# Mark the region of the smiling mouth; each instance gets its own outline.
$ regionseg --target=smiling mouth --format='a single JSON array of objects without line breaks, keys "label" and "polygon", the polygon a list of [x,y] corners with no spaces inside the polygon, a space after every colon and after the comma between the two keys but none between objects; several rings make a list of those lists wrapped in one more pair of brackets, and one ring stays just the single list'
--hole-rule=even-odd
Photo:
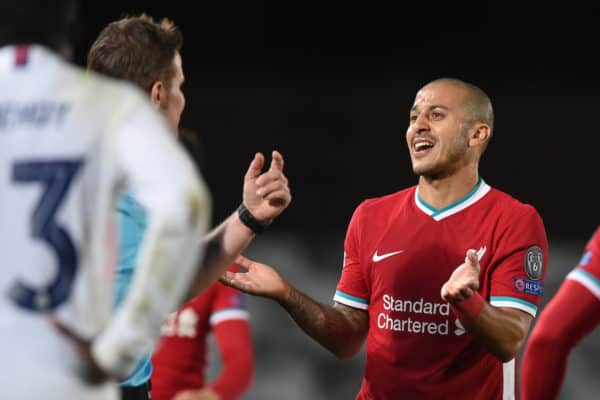
[{"label": "smiling mouth", "polygon": [[413,142],[413,151],[416,156],[421,156],[426,154],[434,147],[434,143],[432,141],[424,139],[418,139]]}]

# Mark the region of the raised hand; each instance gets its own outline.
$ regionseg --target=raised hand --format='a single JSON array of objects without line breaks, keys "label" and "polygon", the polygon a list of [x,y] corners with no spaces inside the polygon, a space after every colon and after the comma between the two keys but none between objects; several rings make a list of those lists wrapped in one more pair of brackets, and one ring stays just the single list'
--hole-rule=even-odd
[{"label": "raised hand", "polygon": [[257,153],[250,164],[244,179],[243,198],[243,202],[254,218],[261,222],[266,223],[270,221],[282,213],[289,204],[291,200],[291,195],[287,179],[283,172],[284,164],[284,160],[281,154],[277,151],[273,151],[271,164],[266,172],[262,173],[261,172],[265,164],[265,158],[261,153]]},{"label": "raised hand", "polygon": [[479,288],[479,280],[480,266],[477,254],[475,250],[470,249],[467,252],[464,263],[459,266],[454,270],[449,279],[442,287],[441,292],[441,297],[445,300],[452,303],[459,302],[468,298]]},{"label": "raised hand", "polygon": [[249,271],[235,273],[228,271],[218,279],[224,284],[232,287],[246,293],[253,295],[271,298],[278,301],[285,300],[289,294],[290,288],[286,281],[271,266],[253,261],[242,256],[240,256],[236,259],[235,263],[247,269]]}]

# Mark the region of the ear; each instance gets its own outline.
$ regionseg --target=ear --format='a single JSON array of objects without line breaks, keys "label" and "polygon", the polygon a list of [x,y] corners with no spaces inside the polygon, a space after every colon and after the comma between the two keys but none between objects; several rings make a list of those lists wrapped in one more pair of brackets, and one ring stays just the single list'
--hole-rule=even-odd
[{"label": "ear", "polygon": [[151,86],[149,91],[150,99],[151,102],[157,109],[160,108],[161,103],[165,94],[164,93],[164,86],[163,81],[159,80],[154,82]]},{"label": "ear", "polygon": [[475,123],[471,129],[471,133],[469,141],[469,145],[472,146],[482,145],[486,143],[490,139],[491,135],[491,130],[488,124],[480,122],[477,123]]}]

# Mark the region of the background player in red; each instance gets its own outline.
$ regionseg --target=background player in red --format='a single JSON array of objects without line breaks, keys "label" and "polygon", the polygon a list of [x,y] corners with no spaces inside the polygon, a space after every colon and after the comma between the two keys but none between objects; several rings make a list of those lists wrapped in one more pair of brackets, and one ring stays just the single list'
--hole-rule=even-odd
[{"label": "background player in red", "polygon": [[248,293],[273,298],[282,305],[304,331],[337,356],[343,358],[356,354],[366,340],[366,368],[358,399],[513,399],[516,391],[516,356],[523,345],[542,293],[547,255],[547,239],[542,221],[535,209],[486,184],[479,175],[479,161],[492,135],[493,111],[490,99],[481,89],[457,79],[438,79],[424,86],[417,94],[411,110],[406,138],[414,173],[419,176],[418,185],[387,196],[364,201],[356,210],[348,227],[342,274],[335,294],[333,307],[318,303],[293,287],[270,267],[241,258],[237,262],[249,269],[247,273],[226,274],[221,280]]},{"label": "background player in red", "polygon": [[[185,304],[181,309],[169,317],[162,329],[162,338],[152,358],[154,369],[152,376],[152,400],[237,400],[250,386],[254,371],[254,354],[248,313],[246,309],[244,295],[235,289],[216,283],[204,293]],[[216,343],[222,360],[222,369],[214,382],[207,384],[204,376],[207,365],[207,339],[210,332],[215,334]],[[229,271],[237,271],[236,267],[232,266]]]},{"label": "background player in red", "polygon": [[522,400],[546,400],[558,398],[559,392],[564,379],[569,354],[581,339],[592,331],[600,322],[600,226],[586,246],[583,256],[574,270],[569,273],[560,288],[541,314],[528,342],[523,358],[521,382],[522,388]]},{"label": "background player in red", "polygon": [[[163,326],[161,340],[152,358],[154,369],[152,375],[152,400],[230,400],[239,398],[250,387],[254,373],[254,355],[249,316],[244,295],[238,291],[217,282],[205,292],[187,303],[178,311],[172,314]],[[205,379],[205,373],[207,366],[207,339],[211,331],[214,335],[223,366],[214,382],[208,384]],[[203,167],[205,153],[197,133],[188,129],[181,129],[179,137],[181,142],[188,151],[199,168]],[[231,265],[229,271],[238,271],[237,266]]]}]

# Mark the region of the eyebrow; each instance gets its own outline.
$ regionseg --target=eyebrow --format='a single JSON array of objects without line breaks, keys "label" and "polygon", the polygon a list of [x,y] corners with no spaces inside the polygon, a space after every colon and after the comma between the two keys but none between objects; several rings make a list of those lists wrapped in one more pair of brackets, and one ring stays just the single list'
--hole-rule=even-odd
[{"label": "eyebrow", "polygon": [[[449,108],[443,105],[435,105],[435,104],[428,107],[426,108],[430,111],[434,109],[439,108],[443,109],[447,111],[449,111]],[[410,111],[412,112],[417,110],[417,106],[415,105],[414,104]]]}]

